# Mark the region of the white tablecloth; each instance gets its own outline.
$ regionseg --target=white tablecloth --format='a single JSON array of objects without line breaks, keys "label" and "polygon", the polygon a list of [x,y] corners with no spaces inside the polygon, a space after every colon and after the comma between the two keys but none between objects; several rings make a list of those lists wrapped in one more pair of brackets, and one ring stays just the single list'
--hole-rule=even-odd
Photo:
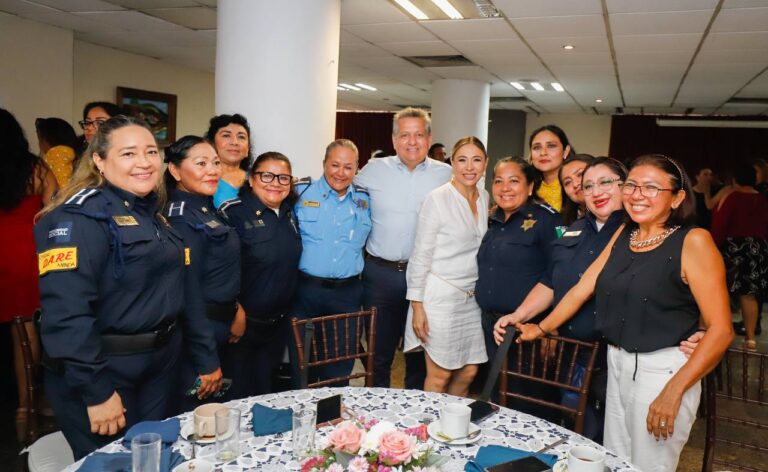
[{"label": "white tablecloth", "polygon": [[[196,456],[216,463],[217,469],[226,472],[299,470],[301,463],[292,457],[291,432],[254,438],[250,428],[250,409],[255,402],[271,407],[284,408],[316,402],[320,399],[339,393],[343,395],[343,404],[366,418],[390,421],[402,427],[411,427],[438,419],[440,409],[445,403],[456,402],[468,403],[472,400],[443,394],[411,390],[345,387],[290,391],[231,401],[226,405],[242,410],[243,420],[241,435],[241,455],[237,460],[224,464],[215,461],[215,445],[196,446]],[[557,454],[561,460],[573,445],[585,444],[604,450],[601,446],[573,432],[538,418],[502,407],[498,412],[478,424],[483,430],[479,440],[473,444],[461,446],[451,446],[429,439],[435,453],[451,459],[441,467],[446,472],[462,471],[467,460],[473,458],[480,446],[494,444],[525,450],[536,451],[564,437],[569,439],[547,453]],[[606,465],[613,471],[623,472],[639,470],[607,450]],[[180,439],[172,447],[187,457],[191,456],[191,443]],[[101,452],[127,451],[119,440],[100,449]],[[179,415],[182,426],[192,421],[192,412]],[[331,426],[318,431],[316,439],[329,433]],[[74,471],[79,467],[79,462],[65,470]]]}]

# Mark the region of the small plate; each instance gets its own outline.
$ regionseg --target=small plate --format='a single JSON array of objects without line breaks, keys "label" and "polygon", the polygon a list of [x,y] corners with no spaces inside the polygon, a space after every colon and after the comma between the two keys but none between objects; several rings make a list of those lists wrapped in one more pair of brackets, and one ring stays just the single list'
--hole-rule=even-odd
[{"label": "small plate", "polygon": [[[191,441],[191,439],[187,439],[194,433],[194,422],[189,422],[180,428],[180,434],[181,438],[187,441]],[[209,436],[211,437],[198,438],[196,442],[198,444],[211,444],[215,442],[215,436]]]},{"label": "small plate", "polygon": [[[181,464],[175,467],[171,472],[213,472],[215,468],[213,464],[205,460],[201,459],[192,459]],[[190,466],[195,465],[192,467]]]},{"label": "small plate", "polygon": [[[568,472],[568,466],[567,459],[562,459],[557,462],[554,466],[552,470],[554,472]],[[607,466],[605,466],[604,471],[606,472],[610,472],[610,468]]]},{"label": "small plate", "polygon": [[[482,432],[473,438],[469,439],[461,439],[449,441],[442,439],[438,435],[440,432],[440,421],[436,420],[429,424],[427,430],[430,437],[439,442],[449,445],[462,445],[471,444],[478,441],[482,436]],[[468,434],[469,434],[482,429],[473,423],[469,423]]]}]

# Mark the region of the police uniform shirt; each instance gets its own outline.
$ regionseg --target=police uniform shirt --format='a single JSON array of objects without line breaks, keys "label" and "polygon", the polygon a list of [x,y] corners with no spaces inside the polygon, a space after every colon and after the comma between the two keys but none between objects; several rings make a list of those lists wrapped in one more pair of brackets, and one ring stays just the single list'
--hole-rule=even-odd
[{"label": "police uniform shirt", "polygon": [[300,271],[315,277],[342,279],[359,275],[363,269],[364,263],[362,251],[371,230],[370,198],[365,188],[351,184],[342,198],[333,190],[324,176],[309,184],[309,179],[297,185],[299,199],[294,208],[299,225],[303,248],[299,266]]},{"label": "police uniform shirt", "polygon": [[487,231],[478,252],[479,277],[476,286],[476,294],[477,302],[483,310],[498,313],[509,313],[517,308],[546,271],[549,263],[550,244],[556,237],[556,227],[562,223],[561,216],[550,207],[529,201],[519,209],[505,223],[503,210],[499,208],[491,215]]},{"label": "police uniform shirt", "polygon": [[[554,290],[554,298],[552,306],[556,306],[569,290],[576,285],[587,269],[600,254],[623,221],[625,213],[622,209],[613,213],[605,223],[602,229],[598,231],[596,221],[593,215],[589,214],[573,223],[564,233],[562,237],[553,241],[550,268],[540,282]],[[561,335],[583,340],[592,341],[599,339],[599,335],[595,330],[595,305],[594,298],[590,298],[580,309],[575,316],[566,322],[560,330]]]},{"label": "police uniform shirt", "polygon": [[296,220],[290,204],[284,200],[279,209],[279,216],[256,197],[250,188],[246,188],[239,198],[230,200],[221,205],[220,210],[229,224],[234,227],[240,237],[242,276],[239,300],[248,316],[272,318],[286,313],[291,303],[298,280],[298,265],[302,250],[302,246]]},{"label": "police uniform shirt", "polygon": [[98,188],[85,188],[41,219],[34,229],[39,261],[41,304],[43,311],[41,330],[42,344],[49,357],[63,361],[65,379],[71,387],[81,391],[86,404],[93,405],[105,402],[114,390],[105,358],[101,354],[101,334],[130,334],[147,333],[173,321],[186,309],[184,326],[196,366],[207,373],[219,367],[212,334],[208,333],[203,304],[185,304],[184,292],[187,276],[182,238],[171,228],[166,219],[157,213],[155,194],[142,198],[110,185]]},{"label": "police uniform shirt", "polygon": [[174,229],[183,236],[190,269],[198,281],[204,301],[209,304],[230,303],[236,299],[240,289],[240,240],[234,228],[226,225],[215,210],[212,198],[174,189],[170,193],[170,202],[166,205],[165,214]]}]

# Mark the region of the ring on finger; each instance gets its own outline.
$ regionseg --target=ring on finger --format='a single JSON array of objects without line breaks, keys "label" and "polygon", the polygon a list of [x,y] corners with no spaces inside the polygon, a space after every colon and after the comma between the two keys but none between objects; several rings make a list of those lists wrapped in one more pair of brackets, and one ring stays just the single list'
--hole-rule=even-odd
[{"label": "ring on finger", "polygon": [[665,420],[661,420],[660,422],[660,426],[661,428],[665,428],[666,426],[666,422]]}]

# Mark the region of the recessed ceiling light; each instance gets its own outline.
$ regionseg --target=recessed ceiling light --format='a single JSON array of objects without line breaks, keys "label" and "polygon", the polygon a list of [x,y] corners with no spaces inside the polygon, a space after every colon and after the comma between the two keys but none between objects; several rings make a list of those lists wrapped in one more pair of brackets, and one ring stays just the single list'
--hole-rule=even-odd
[{"label": "recessed ceiling light", "polygon": [[564,89],[561,84],[556,82],[552,82],[551,85],[553,89],[559,92],[564,92]]},{"label": "recessed ceiling light", "polygon": [[567,44],[562,46],[564,50],[572,50],[576,47],[570,44]]},{"label": "recessed ceiling light", "polygon": [[521,84],[518,82],[510,82],[511,85],[518,90],[525,90],[525,87]]},{"label": "recessed ceiling light", "polygon": [[596,99],[595,102],[597,103],[601,103],[604,101],[601,99]]},{"label": "recessed ceiling light", "polygon": [[429,20],[429,18],[423,11],[418,8],[409,0],[393,0],[414,17],[419,20]]},{"label": "recessed ceiling light", "polygon": [[356,86],[344,83],[339,83],[339,85],[346,88],[350,90],[357,91],[361,91],[361,88],[357,87]]},{"label": "recessed ceiling light", "polygon": [[540,83],[536,82],[531,82],[531,86],[536,90],[540,91],[544,91],[545,89]]},{"label": "recessed ceiling light", "polygon": [[460,12],[447,0],[431,0],[433,4],[434,4],[447,15],[450,19],[462,19],[464,18]]},{"label": "recessed ceiling light", "polygon": [[373,91],[377,91],[377,89],[376,88],[364,83],[355,83],[356,86],[366,90]]},{"label": "recessed ceiling light", "polygon": [[337,90],[342,91],[346,91],[349,90],[345,88],[338,85],[337,86]]}]

